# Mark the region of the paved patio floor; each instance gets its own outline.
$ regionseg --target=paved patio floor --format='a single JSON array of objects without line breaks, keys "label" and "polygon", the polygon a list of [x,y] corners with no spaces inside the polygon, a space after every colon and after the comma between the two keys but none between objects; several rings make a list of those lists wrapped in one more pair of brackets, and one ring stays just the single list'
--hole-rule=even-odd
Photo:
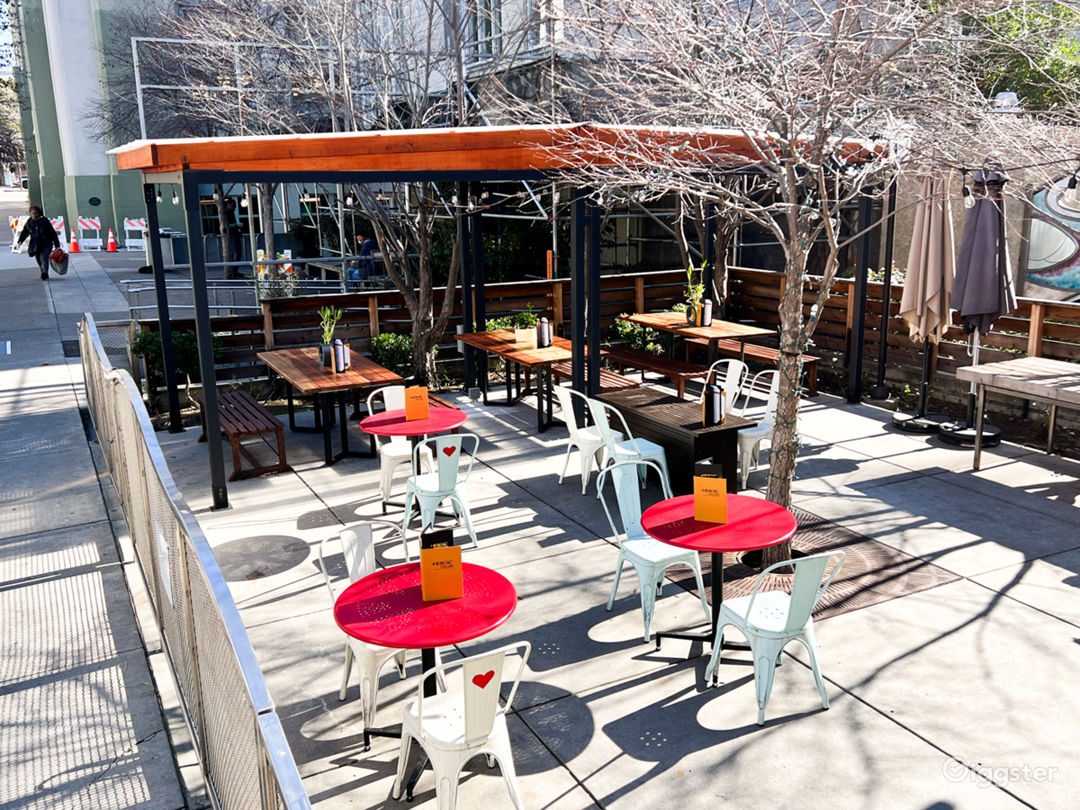
[{"label": "paved patio floor", "polygon": [[[823,396],[804,402],[794,504],[844,527],[945,568],[960,578],[944,585],[820,621],[817,637],[832,710],[822,711],[803,652],[791,645],[778,672],[764,728],[758,728],[752,670],[746,652],[725,653],[717,689],[704,684],[705,650],[687,642],[643,643],[636,576],[625,575],[613,612],[605,611],[616,555],[603,513],[593,494],[581,496],[576,474],[557,486],[566,433],[560,426],[538,436],[530,407],[488,408],[456,396],[483,442],[468,490],[480,546],[464,558],[501,570],[520,592],[517,612],[498,630],[459,649],[469,655],[520,638],[534,646],[511,722],[516,768],[527,808],[706,806],[754,807],[1073,808],[1080,793],[1080,761],[1075,754],[1080,702],[1073,687],[1080,661],[1080,463],[1007,444],[985,453],[981,472],[970,471],[971,452],[891,430],[888,412]],[[231,483],[229,510],[210,511],[205,448],[192,431],[159,435],[172,471],[206,531],[239,606],[314,804],[320,807],[404,807],[389,798],[397,757],[397,741],[377,738],[365,754],[356,682],[344,703],[336,698],[345,649],[318,566],[317,543],[346,522],[379,515],[376,461],[355,458],[325,468],[318,436],[287,433],[291,473]],[[479,760],[460,786],[460,808],[511,806],[502,779]],[[700,622],[701,606],[691,594],[669,584],[657,606],[654,631]],[[414,687],[420,662],[411,660],[406,682],[389,673],[381,683],[378,721],[393,724]],[[414,807],[435,806],[431,771],[419,783]],[[378,544],[381,565],[403,560],[397,539]],[[752,473],[750,487],[765,487],[767,473]]]}]

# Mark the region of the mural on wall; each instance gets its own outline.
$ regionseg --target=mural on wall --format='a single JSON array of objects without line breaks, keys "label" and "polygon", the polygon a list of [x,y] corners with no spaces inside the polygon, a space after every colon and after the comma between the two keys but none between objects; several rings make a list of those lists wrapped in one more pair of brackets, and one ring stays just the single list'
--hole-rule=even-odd
[{"label": "mural on wall", "polygon": [[1024,271],[1024,285],[1023,294],[1027,297],[1055,300],[1080,301],[1080,195],[1077,188],[1068,189],[1066,177],[1036,192],[1032,200],[1027,262]]}]

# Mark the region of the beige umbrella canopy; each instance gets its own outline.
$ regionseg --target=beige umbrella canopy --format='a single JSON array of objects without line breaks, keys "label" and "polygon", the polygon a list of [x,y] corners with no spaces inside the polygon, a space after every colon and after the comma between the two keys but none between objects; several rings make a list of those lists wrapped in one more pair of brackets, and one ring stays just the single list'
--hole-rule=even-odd
[{"label": "beige umbrella canopy", "polygon": [[952,287],[956,265],[953,226],[949,208],[948,191],[951,172],[938,169],[922,177],[901,304],[900,316],[909,323],[909,333],[912,340],[937,342],[949,324]]},{"label": "beige umbrella canopy", "polygon": [[926,414],[930,372],[930,344],[939,340],[949,325],[951,296],[955,267],[954,235],[948,197],[950,170],[935,168],[922,177],[900,310],[900,316],[908,322],[911,340],[923,342],[923,366],[917,413],[895,413],[893,419],[894,426],[904,431],[933,434],[948,417],[943,414]]}]

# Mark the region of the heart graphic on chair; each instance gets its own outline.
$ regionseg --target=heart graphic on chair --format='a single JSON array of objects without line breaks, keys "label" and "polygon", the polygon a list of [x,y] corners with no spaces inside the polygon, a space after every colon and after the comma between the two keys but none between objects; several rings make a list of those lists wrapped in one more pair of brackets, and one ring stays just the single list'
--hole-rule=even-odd
[{"label": "heart graphic on chair", "polygon": [[447,446],[443,448],[444,454],[448,457],[452,457],[452,456],[457,448],[453,446]]},{"label": "heart graphic on chair", "polygon": [[475,675],[471,681],[481,689],[485,688],[495,675],[494,670],[489,670],[487,673]]}]

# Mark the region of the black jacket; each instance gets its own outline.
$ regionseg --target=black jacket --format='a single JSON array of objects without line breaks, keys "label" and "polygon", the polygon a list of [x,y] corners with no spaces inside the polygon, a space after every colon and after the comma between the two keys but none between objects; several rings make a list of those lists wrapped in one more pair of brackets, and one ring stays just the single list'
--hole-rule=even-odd
[{"label": "black jacket", "polygon": [[45,215],[36,218],[32,217],[27,220],[18,238],[19,245],[29,236],[28,254],[32,257],[37,256],[40,250],[47,250],[52,246],[59,248],[61,244],[58,236],[49,219]]}]

